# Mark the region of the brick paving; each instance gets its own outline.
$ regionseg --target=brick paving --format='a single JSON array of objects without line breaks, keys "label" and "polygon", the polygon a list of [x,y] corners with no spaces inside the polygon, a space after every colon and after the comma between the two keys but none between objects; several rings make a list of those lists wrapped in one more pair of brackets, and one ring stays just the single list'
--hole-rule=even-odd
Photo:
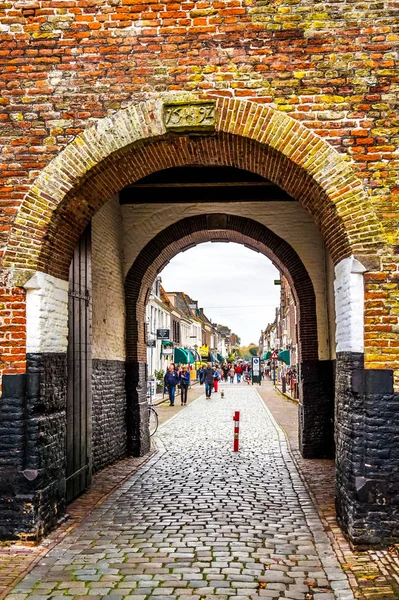
[{"label": "brick paving", "polygon": [[[224,400],[219,394],[208,401],[202,396],[159,429],[160,452],[120,486],[59,542],[7,596],[11,600],[83,599],[136,600],[174,600],[189,597],[193,600],[226,600],[232,596],[238,600],[257,598],[289,598],[293,600],[350,600],[354,597],[346,575],[339,563],[310,496],[295,466],[284,435],[262,403],[254,387],[226,386]],[[233,413],[241,409],[241,449],[237,455],[232,452]]]}]

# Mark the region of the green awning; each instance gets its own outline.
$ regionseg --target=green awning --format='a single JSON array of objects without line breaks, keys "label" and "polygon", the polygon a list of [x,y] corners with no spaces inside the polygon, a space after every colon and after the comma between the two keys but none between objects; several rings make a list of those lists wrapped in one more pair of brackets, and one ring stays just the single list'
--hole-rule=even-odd
[{"label": "green awning", "polygon": [[173,342],[168,340],[162,340],[162,346],[172,346],[173,344]]},{"label": "green awning", "polygon": [[262,360],[266,360],[270,359],[271,353],[269,350],[268,352],[267,352],[263,355]]},{"label": "green awning", "polygon": [[217,358],[219,362],[223,362],[224,360],[222,356],[220,355],[222,354],[217,353]]},{"label": "green awning", "polygon": [[187,349],[181,348],[174,348],[174,361],[175,363],[186,364],[193,364],[195,361],[195,354],[191,351]]},{"label": "green awning", "polygon": [[284,362],[288,365],[290,365],[290,351],[288,350],[284,350],[280,352],[279,351],[278,358],[279,360]]},{"label": "green awning", "polygon": [[174,348],[174,362],[177,363],[184,364],[188,364],[189,360],[188,359],[188,354],[186,350],[182,348]]}]

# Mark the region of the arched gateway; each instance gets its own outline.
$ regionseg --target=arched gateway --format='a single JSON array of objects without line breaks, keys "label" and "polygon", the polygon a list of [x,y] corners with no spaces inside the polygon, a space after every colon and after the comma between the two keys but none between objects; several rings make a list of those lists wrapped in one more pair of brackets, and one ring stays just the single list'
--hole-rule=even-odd
[{"label": "arched gateway", "polygon": [[[334,352],[321,360],[321,287],[293,232],[290,240],[278,234],[279,222],[262,223],[254,214],[244,217],[216,202],[212,208],[195,205],[192,216],[167,223],[148,203],[146,220],[139,237],[128,241],[134,246],[131,261],[125,268],[127,320],[126,369],[128,419],[126,433],[132,451],[142,454],[149,448],[143,415],[145,366],[141,333],[146,292],[165,261],[191,244],[222,237],[252,246],[270,257],[291,281],[298,305],[301,349],[301,445],[304,456],[326,456],[332,447],[331,418],[335,393],[337,465],[337,507],[343,525],[354,542],[377,542],[395,535],[398,482],[395,478],[395,451],[382,465],[378,453],[384,432],[366,417],[387,410],[391,425],[399,416],[392,413],[393,389],[391,370],[364,370],[364,302],[363,273],[375,265],[382,243],[380,226],[362,185],[345,158],[316,135],[291,118],[264,105],[245,101],[167,94],[133,105],[87,128],[42,171],[23,202],[9,236],[3,262],[5,284],[14,291],[15,303],[24,304],[23,285],[27,291],[26,366],[9,364],[4,371],[1,423],[17,422],[13,444],[17,449],[14,463],[1,462],[4,516],[0,531],[3,536],[24,535],[35,537],[52,525],[65,508],[65,452],[66,356],[68,344],[68,280],[71,261],[82,234],[103,205],[127,186],[159,170],[188,165],[229,166],[256,173],[284,190],[319,231],[332,261],[335,278],[336,335]],[[0,456],[5,458],[9,441],[5,441]],[[10,320],[11,339],[18,321]],[[333,392],[333,363],[337,373]]]}]

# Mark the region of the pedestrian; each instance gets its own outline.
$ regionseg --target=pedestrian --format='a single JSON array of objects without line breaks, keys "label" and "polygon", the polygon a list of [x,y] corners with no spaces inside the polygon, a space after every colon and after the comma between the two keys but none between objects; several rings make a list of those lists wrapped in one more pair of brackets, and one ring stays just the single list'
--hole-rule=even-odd
[{"label": "pedestrian", "polygon": [[207,366],[204,370],[204,379],[206,395],[206,399],[211,399],[211,396],[214,383],[214,371],[212,368],[212,364],[208,361]]},{"label": "pedestrian", "polygon": [[227,364],[224,364],[223,367],[223,376],[226,383],[228,380],[228,373],[229,369]]},{"label": "pedestrian", "polygon": [[237,377],[237,383],[240,383],[241,381],[242,371],[242,367],[238,364],[235,369],[235,373]]},{"label": "pedestrian", "polygon": [[164,381],[166,387],[168,391],[170,403],[170,406],[174,406],[175,395],[176,387],[179,383],[180,378],[174,367],[173,363],[169,365],[168,370],[165,376]]},{"label": "pedestrian", "polygon": [[228,373],[229,374],[230,382],[230,383],[234,383],[235,371],[234,366],[232,365]]},{"label": "pedestrian", "polygon": [[183,364],[182,371],[180,377],[181,402],[182,406],[187,404],[187,399],[188,389],[190,382],[190,373],[187,366]]},{"label": "pedestrian", "polygon": [[199,373],[199,382],[201,386],[204,382],[204,368],[202,364],[201,366],[198,373]]},{"label": "pedestrian", "polygon": [[219,380],[220,378],[219,373],[217,368],[215,368],[214,373],[213,380],[214,378],[214,391],[217,392],[218,392],[218,388]]}]

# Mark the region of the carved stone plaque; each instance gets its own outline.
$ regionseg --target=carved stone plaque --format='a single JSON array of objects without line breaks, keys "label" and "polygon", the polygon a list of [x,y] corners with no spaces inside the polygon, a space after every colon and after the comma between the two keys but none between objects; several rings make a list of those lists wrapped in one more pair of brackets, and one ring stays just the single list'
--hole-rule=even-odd
[{"label": "carved stone plaque", "polygon": [[212,132],[215,130],[216,118],[216,103],[211,101],[203,101],[205,102],[179,103],[168,103],[163,105],[163,118],[166,129],[179,132],[189,131],[206,132]]}]

